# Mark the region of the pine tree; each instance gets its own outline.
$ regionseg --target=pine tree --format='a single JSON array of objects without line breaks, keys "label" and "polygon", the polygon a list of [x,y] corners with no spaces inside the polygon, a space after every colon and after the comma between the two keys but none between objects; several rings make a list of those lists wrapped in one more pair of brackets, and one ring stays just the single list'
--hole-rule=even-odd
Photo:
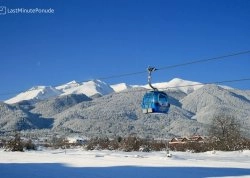
[{"label": "pine tree", "polygon": [[22,141],[21,143],[21,138],[19,134],[15,134],[15,135],[14,139],[10,140],[8,144],[7,145],[7,149],[11,151],[23,151],[23,147],[24,148]]}]

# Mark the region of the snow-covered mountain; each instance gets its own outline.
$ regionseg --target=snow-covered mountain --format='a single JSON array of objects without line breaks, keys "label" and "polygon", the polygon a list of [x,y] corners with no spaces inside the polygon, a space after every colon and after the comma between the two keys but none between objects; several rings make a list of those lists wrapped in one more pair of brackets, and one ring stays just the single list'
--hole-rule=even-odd
[{"label": "snow-covered mountain", "polygon": [[5,103],[10,104],[18,103],[18,102],[26,100],[30,100],[35,101],[44,100],[52,97],[65,95],[78,94],[83,94],[89,97],[96,95],[100,95],[100,96],[108,94],[114,92],[114,90],[107,84],[106,83],[99,80],[93,80],[91,81],[79,83],[75,81],[72,81],[68,83],[56,87],[46,86],[41,86],[33,87],[30,89],[26,91],[21,93],[16,96],[5,101]]},{"label": "snow-covered mountain", "polygon": [[62,91],[60,92],[65,92],[72,89],[77,87],[81,85],[81,84],[77,82],[74,80],[72,81],[67,83],[56,87],[56,89]]},{"label": "snow-covered mountain", "polygon": [[[175,90],[179,90],[187,94],[192,92],[202,87],[203,85],[202,83],[196,82],[185,80],[178,78],[174,78],[168,82],[154,83],[153,86],[159,89],[166,89]],[[140,86],[142,87],[150,89],[149,85],[143,85],[145,86]]]},{"label": "snow-covered mountain", "polygon": [[111,85],[111,87],[115,92],[119,92],[127,89],[132,88],[132,86],[128,85],[125,83],[118,83],[120,84]]},{"label": "snow-covered mountain", "polygon": [[57,89],[50,86],[35,86],[37,87],[33,87],[26,91],[21,93],[16,96],[5,101],[5,103],[10,104],[11,104],[26,100],[43,100],[52,97],[58,96],[63,93],[58,90]]},{"label": "snow-covered mountain", "polygon": [[[57,96],[76,94],[83,94],[89,97],[100,96],[106,95],[115,92],[120,92],[132,88],[140,87],[150,89],[149,85],[129,85],[125,83],[110,85],[102,81],[98,80],[92,80],[87,82],[81,82],[72,81],[62,85],[54,87],[48,86],[42,86],[34,87],[26,91],[21,93],[14,97],[5,101],[5,103],[9,104],[13,104],[21,101],[28,100],[33,100],[37,101],[46,99]],[[154,83],[153,86],[160,89],[177,90],[181,91],[187,94],[191,93],[196,90],[202,87],[203,84],[196,82],[175,78],[168,82]]]},{"label": "snow-covered mountain", "polygon": [[[146,89],[135,87],[130,88],[125,84],[116,85],[111,87],[103,82],[99,81],[93,81],[82,83],[78,83],[74,81],[54,88],[59,94],[59,96],[50,97],[42,101],[38,100],[35,102],[25,101],[10,105],[5,103],[0,103],[0,126],[3,131],[23,130],[32,129],[50,129],[51,132],[62,133],[66,131],[73,133],[80,133],[88,137],[101,136],[115,137],[118,136],[127,136],[134,134],[142,137],[155,138],[162,138],[176,136],[184,136],[196,134],[207,135],[207,128],[213,117],[223,114],[237,118],[244,127],[242,127],[244,134],[250,136],[249,125],[250,127],[250,91],[221,87],[217,85],[205,85],[203,86],[198,83],[179,79],[174,79],[169,82],[154,84],[154,86],[163,87],[168,87],[167,92],[171,106],[168,114],[143,114],[141,108],[141,102]],[[96,93],[104,96],[96,98],[87,96],[81,93],[82,92],[89,92],[89,95]],[[64,95],[68,92],[69,93],[80,93],[82,94],[74,94]],[[84,87],[89,89],[85,91]],[[121,92],[123,89],[127,92]],[[108,92],[113,92],[107,95]],[[184,85],[186,87],[179,87]]]},{"label": "snow-covered mountain", "polygon": [[75,82],[71,82],[67,84],[69,85],[64,85],[56,87],[59,90],[64,93],[61,95],[78,94],[84,94],[89,97],[99,94],[100,95],[105,95],[114,92],[114,91],[109,85],[102,81],[98,80],[91,80],[91,81],[79,83]]}]

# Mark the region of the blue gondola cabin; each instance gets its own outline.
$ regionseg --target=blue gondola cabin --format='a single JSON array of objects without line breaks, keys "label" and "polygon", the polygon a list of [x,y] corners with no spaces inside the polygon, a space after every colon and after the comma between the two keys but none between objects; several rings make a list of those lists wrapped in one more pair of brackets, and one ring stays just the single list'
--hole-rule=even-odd
[{"label": "blue gondola cabin", "polygon": [[168,97],[166,93],[162,91],[158,91],[154,90],[156,91],[150,91],[145,94],[143,98],[141,106],[142,106],[143,113],[168,113],[170,106],[170,105],[168,101]]}]

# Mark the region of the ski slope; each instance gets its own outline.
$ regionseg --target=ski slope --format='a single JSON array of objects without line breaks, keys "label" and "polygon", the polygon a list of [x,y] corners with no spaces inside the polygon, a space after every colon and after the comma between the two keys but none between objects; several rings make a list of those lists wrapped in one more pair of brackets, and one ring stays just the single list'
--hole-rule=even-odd
[{"label": "ski slope", "polygon": [[80,149],[75,149],[73,150],[51,150],[20,152],[5,152],[0,149],[0,177],[3,178],[57,178],[55,177],[66,178],[74,177],[83,178],[143,178],[190,177],[194,178],[209,177],[250,177],[250,151],[236,152],[211,152],[201,153],[179,152],[172,152],[173,156],[171,158],[167,157],[165,152],[150,152],[152,153],[134,152],[102,151],[84,151]]}]

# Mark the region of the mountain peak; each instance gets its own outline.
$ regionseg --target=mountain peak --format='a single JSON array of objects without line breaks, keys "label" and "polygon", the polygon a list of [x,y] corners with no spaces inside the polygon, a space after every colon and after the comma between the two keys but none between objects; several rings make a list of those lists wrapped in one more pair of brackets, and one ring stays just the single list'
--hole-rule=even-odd
[{"label": "mountain peak", "polygon": [[[152,85],[158,89],[164,89],[179,90],[187,94],[192,92],[200,88],[205,85],[198,82],[196,82],[185,80],[179,78],[175,78],[167,82],[156,83],[152,84]],[[149,85],[148,85],[141,86],[145,88],[150,88]]]},{"label": "mountain peak", "polygon": [[80,84],[74,80],[72,81],[67,83],[56,87],[56,89],[61,91],[64,92],[69,89],[75,87],[79,86]]},{"label": "mountain peak", "polygon": [[[70,85],[70,87],[64,87],[62,91],[65,92],[61,95],[76,94],[84,94],[90,97],[97,94],[104,95],[108,94],[114,91],[109,85],[104,82],[100,80],[90,80],[90,81],[79,83],[81,84],[77,83],[76,85]],[[62,87],[57,87],[57,89],[61,88]]]},{"label": "mountain peak", "polygon": [[173,79],[168,82],[169,88],[176,88],[188,94],[189,93],[193,92],[193,91],[198,89],[204,86],[203,84],[199,82],[195,82],[187,80],[184,80],[179,78],[175,78]]},{"label": "mountain peak", "polygon": [[92,80],[85,82],[81,83],[84,84],[97,85],[108,85],[106,83],[100,80],[96,79],[93,80]]},{"label": "mountain peak", "polygon": [[29,89],[30,90],[25,91],[10,99],[5,101],[5,103],[9,104],[13,104],[21,101],[28,100],[41,100],[56,96],[60,95],[61,93],[61,92],[54,88],[50,86],[36,86]]},{"label": "mountain peak", "polygon": [[77,84],[79,83],[75,80],[72,81],[65,84],[71,85],[69,84]]},{"label": "mountain peak", "polygon": [[46,88],[46,86],[35,86],[27,90],[29,91],[38,90],[42,90]]},{"label": "mountain peak", "polygon": [[133,88],[125,83],[120,83],[118,84],[111,85],[111,89],[112,87],[115,92],[119,92],[130,88]]},{"label": "mountain peak", "polygon": [[179,82],[188,81],[180,78],[174,78],[168,82]]}]

